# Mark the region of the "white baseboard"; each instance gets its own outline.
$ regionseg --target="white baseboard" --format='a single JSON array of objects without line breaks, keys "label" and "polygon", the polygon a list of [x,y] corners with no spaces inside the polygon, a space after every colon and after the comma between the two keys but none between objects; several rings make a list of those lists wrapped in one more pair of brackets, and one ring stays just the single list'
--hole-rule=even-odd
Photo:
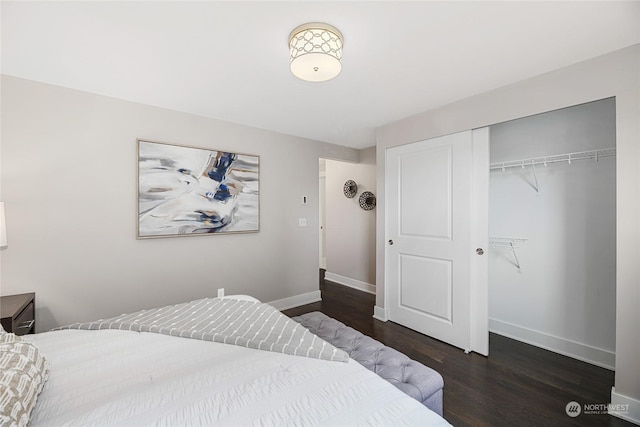
[{"label": "white baseboard", "polygon": [[321,301],[321,294],[320,290],[315,291],[290,297],[282,299],[269,302],[267,303],[270,305],[281,311],[316,302]]},{"label": "white baseboard", "polygon": [[510,338],[517,340],[539,347],[611,370],[615,370],[615,353],[609,351],[566,339],[499,320],[490,318],[489,321],[489,331]]},{"label": "white baseboard", "polygon": [[374,312],[373,316],[374,318],[385,322],[388,321],[388,320],[385,309],[380,307],[376,305],[375,307],[374,305]]},{"label": "white baseboard", "polygon": [[620,418],[640,426],[640,401],[621,394],[616,393],[615,387],[612,387],[611,398],[611,404],[608,413],[613,416]]},{"label": "white baseboard", "polygon": [[333,273],[327,271],[325,274],[325,279],[342,285],[360,290],[368,293],[375,294],[376,290],[375,285],[374,285],[354,279],[343,276]]}]

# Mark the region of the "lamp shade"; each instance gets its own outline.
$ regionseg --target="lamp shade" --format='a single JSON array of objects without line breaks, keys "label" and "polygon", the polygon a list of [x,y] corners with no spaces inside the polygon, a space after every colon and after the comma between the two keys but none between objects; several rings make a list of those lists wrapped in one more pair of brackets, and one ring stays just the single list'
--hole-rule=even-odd
[{"label": "lamp shade", "polygon": [[295,76],[305,81],[320,82],[329,80],[337,76],[342,71],[342,57],[343,37],[339,30],[329,24],[319,23],[308,23],[296,27],[289,36],[290,58],[290,69]]},{"label": "lamp shade", "polygon": [[6,222],[5,217],[5,206],[4,202],[0,202],[0,247],[2,247],[7,246],[8,242],[7,241]]}]

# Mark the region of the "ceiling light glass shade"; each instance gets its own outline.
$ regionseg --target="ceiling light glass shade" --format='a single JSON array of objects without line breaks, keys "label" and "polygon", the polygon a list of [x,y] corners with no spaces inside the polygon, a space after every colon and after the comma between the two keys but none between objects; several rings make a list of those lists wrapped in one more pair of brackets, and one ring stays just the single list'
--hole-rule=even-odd
[{"label": "ceiling light glass shade", "polygon": [[289,38],[290,56],[290,69],[295,76],[305,81],[320,82],[329,80],[337,76],[342,71],[342,57],[343,37],[339,30],[330,25],[322,23],[308,23],[299,26],[292,31]]}]

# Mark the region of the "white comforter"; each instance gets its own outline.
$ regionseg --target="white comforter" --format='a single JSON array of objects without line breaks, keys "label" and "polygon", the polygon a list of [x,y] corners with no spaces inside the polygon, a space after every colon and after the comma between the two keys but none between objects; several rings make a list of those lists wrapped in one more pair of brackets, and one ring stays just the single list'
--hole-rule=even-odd
[{"label": "white comforter", "polygon": [[398,426],[403,425],[438,426],[449,425],[445,420],[353,360],[347,363],[333,362],[264,351],[217,343],[151,333],[114,330],[63,330],[28,336],[47,356],[50,366],[49,378],[32,414],[32,427],[69,425],[78,426],[104,425],[119,426],[161,425],[172,426],[214,425],[219,426],[259,425],[263,426],[358,425]]}]

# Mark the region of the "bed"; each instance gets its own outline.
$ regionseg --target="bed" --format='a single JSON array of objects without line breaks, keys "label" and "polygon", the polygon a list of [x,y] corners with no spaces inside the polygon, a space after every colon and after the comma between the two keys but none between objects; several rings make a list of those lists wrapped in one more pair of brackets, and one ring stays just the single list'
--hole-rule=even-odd
[{"label": "bed", "polygon": [[160,425],[173,426],[209,425],[224,426],[259,425],[263,426],[362,425],[397,426],[404,425],[449,426],[444,419],[395,387],[273,308],[249,297],[235,298],[214,298],[125,315],[101,321],[71,325],[59,330],[32,335],[27,338],[46,358],[48,377],[31,413],[30,426],[86,426],[93,425],[126,426]]}]

